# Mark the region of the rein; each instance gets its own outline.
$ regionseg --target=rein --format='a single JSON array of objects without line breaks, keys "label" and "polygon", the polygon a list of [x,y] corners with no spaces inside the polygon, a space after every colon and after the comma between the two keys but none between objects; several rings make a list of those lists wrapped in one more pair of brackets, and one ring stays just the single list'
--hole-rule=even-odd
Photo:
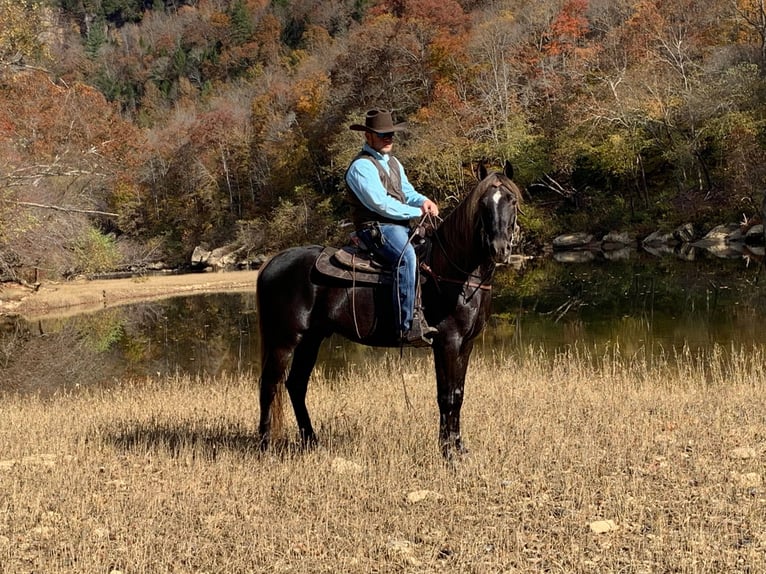
[{"label": "rein", "polygon": [[[466,300],[470,300],[479,290],[488,291],[492,290],[492,285],[488,282],[491,278],[494,272],[495,264],[492,265],[485,276],[480,276],[464,270],[450,258],[444,245],[439,237],[438,233],[434,231],[434,235],[442,253],[448,263],[455,269],[462,274],[466,276],[466,280],[462,280],[444,277],[436,273],[426,263],[420,262],[420,268],[438,283],[451,283],[474,289],[470,295],[466,296]],[[425,215],[423,220],[431,216]],[[478,279],[478,283],[470,279]]]},{"label": "rein", "polygon": [[[420,262],[420,269],[434,279],[435,281],[443,283],[450,283],[488,291],[492,289],[492,284],[486,283],[487,277],[481,277],[470,273],[466,281],[441,276],[436,273],[425,263]],[[471,278],[479,279],[479,282],[471,281]]]}]

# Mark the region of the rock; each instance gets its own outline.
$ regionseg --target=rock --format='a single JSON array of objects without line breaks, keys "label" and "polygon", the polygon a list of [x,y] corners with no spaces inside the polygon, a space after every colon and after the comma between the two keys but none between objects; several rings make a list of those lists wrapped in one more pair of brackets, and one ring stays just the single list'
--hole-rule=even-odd
[{"label": "rock", "polygon": [[688,223],[680,226],[672,233],[673,237],[677,239],[680,243],[689,243],[693,241],[695,237],[694,229],[692,224]]},{"label": "rock", "polygon": [[164,262],[160,261],[152,262],[146,264],[145,269],[149,271],[161,271],[169,268]]},{"label": "rock", "polygon": [[267,255],[259,254],[246,260],[244,263],[247,268],[254,269],[259,269],[265,264],[268,259]]},{"label": "rock", "polygon": [[649,246],[671,245],[689,243],[694,239],[694,229],[692,224],[688,223],[680,226],[671,232],[667,232],[655,231],[648,236],[642,241],[642,245]]},{"label": "rock", "polygon": [[713,244],[706,247],[706,251],[719,258],[724,259],[730,259],[741,258],[745,249],[744,244],[740,243],[734,243],[728,244]]},{"label": "rock", "polygon": [[340,457],[335,457],[331,463],[331,467],[334,472],[338,474],[343,474],[347,475],[352,474],[361,474],[364,470],[363,466],[355,462],[344,459]]},{"label": "rock", "polygon": [[406,497],[407,501],[411,504],[414,504],[426,501],[437,501],[442,499],[444,497],[440,493],[423,489],[425,490],[418,490],[409,492]]},{"label": "rock", "polygon": [[745,488],[756,488],[761,486],[763,482],[762,476],[756,472],[752,472],[742,473],[732,472],[731,475],[732,480],[739,486]]},{"label": "rock", "polygon": [[593,252],[585,250],[586,251],[574,251],[554,252],[553,257],[557,262],[564,263],[585,263],[593,261],[595,259],[595,255]]},{"label": "rock", "polygon": [[745,241],[745,234],[740,226],[736,226],[738,227],[732,231],[726,238],[726,243],[740,243]]},{"label": "rock", "polygon": [[757,453],[755,449],[751,447],[739,447],[731,450],[729,454],[731,458],[736,459],[742,460],[755,458],[757,457]]},{"label": "rock", "polygon": [[740,226],[736,223],[718,225],[710,230],[704,237],[694,243],[695,246],[707,248],[714,245],[724,245],[730,241],[728,237],[738,234],[741,236]]},{"label": "rock", "polygon": [[232,245],[228,245],[223,247],[217,248],[212,251],[208,259],[208,264],[215,269],[222,270],[236,266],[239,257],[239,253],[243,251],[243,247],[239,247]]},{"label": "rock", "polygon": [[631,248],[624,245],[621,249],[605,250],[604,253],[604,258],[610,261],[625,261],[630,259]]},{"label": "rock", "polygon": [[211,251],[201,246],[197,246],[193,251],[191,258],[191,263],[192,267],[202,267],[206,266],[210,255]]},{"label": "rock", "polygon": [[403,559],[404,562],[410,566],[417,568],[421,567],[422,563],[415,555],[416,545],[407,540],[389,540],[386,545],[389,555]]},{"label": "rock", "polygon": [[591,531],[598,534],[602,534],[614,531],[616,531],[618,528],[613,520],[601,520],[592,522],[589,525]]},{"label": "rock", "polygon": [[659,243],[643,243],[642,246],[644,250],[648,253],[657,257],[661,257],[669,255],[675,255],[675,251],[674,247],[665,244]]},{"label": "rock", "polygon": [[746,231],[745,236],[745,242],[750,245],[763,245],[765,240],[764,231],[764,224],[757,224],[752,226]]},{"label": "rock", "polygon": [[211,268],[214,270],[219,270],[230,269],[238,266],[243,257],[246,248],[233,244],[220,247],[212,250],[208,250],[202,245],[195,247],[191,257],[191,266],[194,268]]},{"label": "rock", "polygon": [[386,545],[387,549],[393,553],[398,554],[408,555],[414,553],[415,545],[411,542],[407,540],[397,539],[390,539]]},{"label": "rock", "polygon": [[601,245],[602,250],[607,251],[616,251],[621,250],[628,246],[633,245],[636,241],[626,232],[621,232],[611,231],[602,238]]},{"label": "rock", "polygon": [[593,242],[593,235],[582,232],[563,234],[556,237],[552,242],[553,248],[562,250],[583,248],[589,245]]},{"label": "rock", "polygon": [[655,247],[673,245],[677,243],[678,241],[675,236],[671,233],[656,231],[647,236],[642,242],[642,245]]}]

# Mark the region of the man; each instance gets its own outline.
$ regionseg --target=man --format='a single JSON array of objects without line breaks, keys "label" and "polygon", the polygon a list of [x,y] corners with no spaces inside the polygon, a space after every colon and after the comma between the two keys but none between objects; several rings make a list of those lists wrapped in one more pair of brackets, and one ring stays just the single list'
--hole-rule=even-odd
[{"label": "man", "polygon": [[392,265],[395,273],[394,308],[398,321],[400,343],[416,345],[423,343],[430,344],[437,330],[427,325],[421,311],[415,308],[417,284],[417,257],[409,239],[410,221],[426,214],[437,216],[439,212],[437,204],[416,191],[409,181],[401,164],[391,154],[395,133],[406,129],[406,123],[393,124],[391,112],[383,109],[374,109],[367,112],[364,125],[352,124],[349,129],[364,132],[365,143],[346,171],[345,179],[350,191],[349,197],[353,210],[352,217],[358,235],[367,246],[382,259]]}]

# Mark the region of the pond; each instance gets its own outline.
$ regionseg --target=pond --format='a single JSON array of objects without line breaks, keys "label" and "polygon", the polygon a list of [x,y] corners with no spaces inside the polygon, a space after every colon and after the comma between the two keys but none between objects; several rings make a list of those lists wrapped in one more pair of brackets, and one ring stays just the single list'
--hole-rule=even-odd
[{"label": "pond", "polygon": [[[586,263],[562,263],[549,256],[528,261],[521,271],[505,269],[496,277],[492,321],[477,343],[476,352],[504,356],[542,350],[551,356],[575,347],[597,354],[618,350],[622,356],[672,357],[679,353],[705,353],[717,348],[727,350],[766,345],[766,274],[757,261],[743,258],[724,259],[701,253],[693,262],[639,252],[617,261],[598,258]],[[179,297],[160,301],[111,308],[78,316],[29,322],[19,318],[0,322],[0,390],[49,394],[86,385],[116,385],[131,377],[159,377],[177,373],[199,376],[218,376],[228,373],[253,373],[254,382],[259,368],[257,319],[254,293],[230,293]],[[369,349],[334,337],[324,344],[319,365],[331,373],[362,362],[379,360],[399,350]],[[428,351],[405,349],[405,356]]]}]

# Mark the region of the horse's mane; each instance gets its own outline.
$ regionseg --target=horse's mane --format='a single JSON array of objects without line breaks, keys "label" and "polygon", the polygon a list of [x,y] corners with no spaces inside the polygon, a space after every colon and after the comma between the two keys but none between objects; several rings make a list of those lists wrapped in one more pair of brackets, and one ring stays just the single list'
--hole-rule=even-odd
[{"label": "horse's mane", "polygon": [[471,240],[476,226],[479,213],[479,202],[485,191],[493,182],[493,178],[488,177],[483,180],[465,197],[460,202],[449,214],[444,220],[440,228],[440,234],[447,245],[457,246]]}]

